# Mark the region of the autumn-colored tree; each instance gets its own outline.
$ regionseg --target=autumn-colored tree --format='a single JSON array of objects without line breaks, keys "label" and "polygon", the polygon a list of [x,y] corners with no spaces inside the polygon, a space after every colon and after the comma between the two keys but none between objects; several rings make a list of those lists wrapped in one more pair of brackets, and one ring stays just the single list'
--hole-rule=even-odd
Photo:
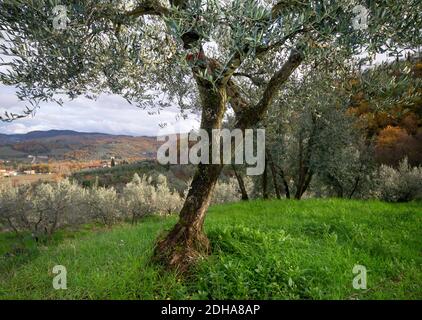
[{"label": "autumn-colored tree", "polygon": [[357,116],[360,120],[360,126],[367,131],[368,138],[375,136],[382,130],[388,126],[401,126],[407,129],[412,134],[416,133],[416,127],[422,127],[422,76],[417,72],[419,63],[412,60],[385,63],[368,69],[361,73],[357,73],[355,78],[352,84],[354,93],[352,96],[349,113]]},{"label": "autumn-colored tree", "polygon": [[410,165],[419,166],[422,162],[422,129],[419,129],[417,134],[413,135],[408,133],[406,129],[400,127],[388,126],[380,132],[376,140],[375,155],[378,162],[389,165],[397,166],[401,160],[407,157]]}]

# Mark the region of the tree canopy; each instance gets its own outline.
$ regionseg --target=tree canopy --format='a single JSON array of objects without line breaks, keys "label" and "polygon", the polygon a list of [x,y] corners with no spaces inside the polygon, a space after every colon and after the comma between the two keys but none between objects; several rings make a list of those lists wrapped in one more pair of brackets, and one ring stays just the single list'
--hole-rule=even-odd
[{"label": "tree canopy", "polygon": [[[170,1],[151,0],[143,1],[35,1],[5,0],[0,5],[0,53],[4,60],[0,77],[1,83],[18,87],[18,97],[31,103],[35,107],[39,102],[53,99],[61,103],[61,93],[73,98],[82,94],[89,96],[105,92],[116,93],[141,106],[163,107],[171,101],[178,104],[182,109],[197,106],[197,93],[193,75],[209,80],[211,84],[228,83],[235,77],[239,79],[235,85],[243,84],[239,92],[247,92],[246,85],[251,85],[256,74],[267,84],[263,104],[271,95],[274,82],[280,80],[274,68],[279,68],[292,48],[300,48],[306,59],[328,59],[334,51],[345,50],[351,54],[363,51],[370,53],[391,49],[414,47],[420,40],[420,31],[416,25],[420,18],[420,2],[411,0],[403,1],[367,1],[362,4],[368,8],[368,29],[354,30],[353,23],[358,15],[352,10],[359,3],[355,1],[312,1],[307,4],[297,1],[259,1],[186,0]],[[65,24],[61,29],[54,28],[54,22]],[[10,114],[1,118],[5,120],[19,116]],[[65,11],[54,10],[59,5],[64,6]],[[161,92],[165,92],[169,96],[163,99]],[[210,44],[211,49],[203,50]]]}]

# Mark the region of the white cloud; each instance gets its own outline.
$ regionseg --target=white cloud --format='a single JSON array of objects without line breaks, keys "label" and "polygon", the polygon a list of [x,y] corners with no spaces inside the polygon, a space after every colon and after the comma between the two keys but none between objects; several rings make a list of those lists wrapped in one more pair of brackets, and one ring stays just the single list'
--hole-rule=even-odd
[{"label": "white cloud", "polygon": [[[64,129],[85,132],[97,132],[115,134],[155,136],[162,131],[159,125],[162,123],[169,123],[168,127],[177,130],[189,131],[190,129],[199,127],[199,117],[193,114],[189,115],[188,119],[184,120],[183,119],[177,120],[178,109],[175,107],[168,108],[160,112],[160,114],[149,115],[147,110],[143,110],[129,104],[122,98],[118,96],[108,95],[102,95],[96,101],[81,97],[72,101],[65,102],[62,106],[52,103],[44,103],[34,116],[16,120],[10,123],[0,122],[0,133],[24,133],[36,130]],[[20,113],[26,105],[17,99],[13,87],[0,86],[0,112],[9,111]]]}]

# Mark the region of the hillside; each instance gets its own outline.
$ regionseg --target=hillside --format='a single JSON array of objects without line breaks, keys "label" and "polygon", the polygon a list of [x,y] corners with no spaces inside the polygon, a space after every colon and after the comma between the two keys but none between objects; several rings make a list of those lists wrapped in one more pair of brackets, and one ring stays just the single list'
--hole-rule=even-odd
[{"label": "hillside", "polygon": [[[189,278],[179,278],[175,272],[161,273],[159,266],[148,264],[154,241],[159,233],[175,224],[176,217],[150,217],[136,226],[121,225],[111,229],[99,229],[91,226],[80,232],[63,232],[55,237],[54,242],[36,249],[30,242],[26,247],[12,247],[13,235],[0,234],[0,299],[22,298],[31,299],[422,299],[422,265],[421,244],[422,212],[420,203],[388,204],[376,201],[329,200],[282,201],[255,201],[211,207],[205,228],[213,247],[212,255],[200,263]],[[67,268],[68,290],[52,290],[52,267],[59,264]],[[355,265],[364,265],[368,272],[367,290],[355,290],[352,285],[354,275],[352,271]]]},{"label": "hillside", "polygon": [[154,157],[157,146],[156,138],[152,137],[138,137],[119,135],[113,135],[98,133],[86,133],[67,130],[51,130],[49,131],[36,131],[25,134],[16,134],[10,135],[0,134],[0,159],[7,160],[22,160],[27,159],[29,155],[42,157],[37,159],[68,160],[76,160],[81,161],[105,159],[109,159],[113,156],[122,159],[128,159],[133,158],[137,159]]}]

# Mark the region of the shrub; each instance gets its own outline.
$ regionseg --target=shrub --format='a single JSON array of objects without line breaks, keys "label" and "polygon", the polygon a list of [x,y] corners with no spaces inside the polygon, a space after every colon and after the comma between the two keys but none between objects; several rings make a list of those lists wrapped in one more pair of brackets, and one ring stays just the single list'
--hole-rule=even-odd
[{"label": "shrub", "polygon": [[[241,193],[239,187],[237,179],[232,177],[227,180],[227,182],[222,181],[218,181],[214,189],[212,197],[212,204],[218,204],[229,203],[233,202],[240,201],[241,197]],[[252,193],[253,187],[253,183],[251,177],[245,177],[244,180],[245,186],[249,195]]]},{"label": "shrub", "polygon": [[12,230],[18,234],[20,234],[22,231],[30,229],[29,223],[27,217],[28,212],[29,214],[31,207],[29,206],[28,195],[29,197],[30,186],[26,185],[21,186],[17,188],[12,187],[11,184],[5,184],[0,187],[0,223],[3,227],[1,228],[8,230]]},{"label": "shrub", "polygon": [[168,214],[180,210],[183,200],[178,193],[171,191],[168,185],[167,178],[163,175],[159,175],[157,178],[157,184],[155,187],[152,183],[152,178],[143,176],[139,177],[136,173],[131,182],[127,184],[123,191],[123,197],[125,204],[126,213],[131,217],[132,223],[136,222],[139,218],[152,214]]},{"label": "shrub", "polygon": [[159,175],[157,179],[155,208],[157,213],[162,214],[169,214],[180,211],[182,207],[184,199],[176,192],[170,190],[168,183],[167,177],[163,175]]},{"label": "shrub", "polygon": [[85,202],[86,207],[88,210],[88,214],[92,219],[104,224],[110,227],[115,223],[121,218],[121,202],[115,189],[113,188],[98,187],[94,187],[89,190],[87,199]]},{"label": "shrub", "polygon": [[85,191],[78,185],[67,180],[63,180],[57,183],[45,183],[33,185],[25,185],[14,188],[10,186],[5,186],[0,189],[0,221],[6,228],[14,231],[19,234],[26,231],[31,233],[34,238],[39,239],[41,235],[50,236],[58,229],[71,225],[77,225],[86,222],[87,220],[82,213],[81,207],[84,202]]},{"label": "shrub", "polygon": [[405,202],[422,198],[422,167],[412,167],[408,164],[407,157],[401,161],[397,169],[383,164],[380,168],[378,191],[378,197],[384,201],[393,202]]}]

